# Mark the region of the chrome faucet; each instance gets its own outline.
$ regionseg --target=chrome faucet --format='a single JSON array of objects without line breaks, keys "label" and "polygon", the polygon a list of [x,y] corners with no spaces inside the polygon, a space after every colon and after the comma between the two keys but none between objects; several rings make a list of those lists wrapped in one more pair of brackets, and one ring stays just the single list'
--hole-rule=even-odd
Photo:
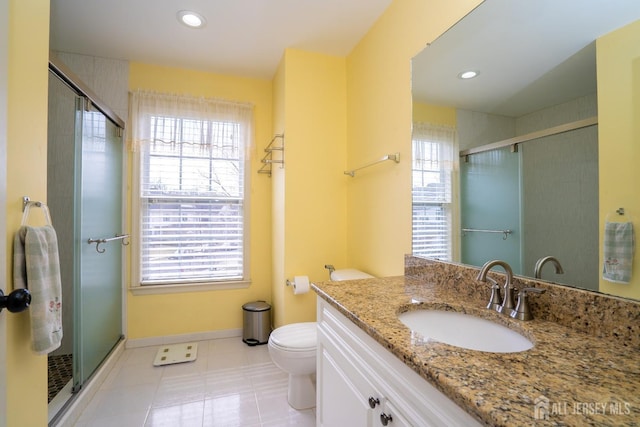
[{"label": "chrome faucet", "polygon": [[539,279],[541,278],[541,270],[545,263],[549,261],[553,263],[555,267],[556,274],[563,274],[564,272],[562,267],[559,261],[555,257],[551,256],[547,256],[539,259],[536,263],[534,269],[534,278]]},{"label": "chrome faucet", "polygon": [[518,294],[518,298],[517,305],[510,315],[513,318],[520,320],[527,321],[533,319],[532,315],[527,302],[527,293],[531,292],[539,294],[546,292],[544,289],[536,288],[523,288]]},{"label": "chrome faucet", "polygon": [[[514,309],[514,300],[513,295],[514,289],[511,283],[513,276],[512,270],[508,263],[500,260],[493,260],[485,263],[478,274],[476,279],[485,282],[489,281],[492,282],[492,292],[491,299],[487,307],[506,315],[510,315]],[[487,277],[489,270],[495,266],[501,266],[504,270],[506,274],[506,278],[504,286],[504,300],[497,302],[501,300],[499,287],[495,281]]]},{"label": "chrome faucet", "polygon": [[503,302],[502,296],[501,294],[500,287],[496,281],[490,277],[486,277],[486,281],[490,282],[492,284],[491,289],[491,294],[489,302],[487,306],[488,309],[492,309],[498,311]]}]

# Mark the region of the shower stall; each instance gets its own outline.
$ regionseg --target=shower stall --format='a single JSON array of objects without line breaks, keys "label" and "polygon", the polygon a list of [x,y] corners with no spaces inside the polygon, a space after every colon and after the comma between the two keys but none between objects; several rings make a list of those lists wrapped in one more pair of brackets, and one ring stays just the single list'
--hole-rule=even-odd
[{"label": "shower stall", "polygon": [[52,58],[49,65],[49,93],[47,199],[58,240],[63,297],[63,340],[59,349],[49,354],[49,403],[60,395],[70,396],[78,392],[123,337],[123,248],[128,242],[128,236],[123,236],[123,136],[124,122],[107,107],[63,65]]},{"label": "shower stall", "polygon": [[590,125],[556,134],[533,138],[522,144],[514,151],[511,147],[493,148],[470,155],[460,165],[460,195],[462,234],[461,262],[479,266],[492,259],[507,261],[515,274],[533,277],[536,261],[551,254],[561,260],[564,274],[555,280],[560,283],[577,284],[586,289],[597,290],[599,273],[598,245],[598,125]]}]

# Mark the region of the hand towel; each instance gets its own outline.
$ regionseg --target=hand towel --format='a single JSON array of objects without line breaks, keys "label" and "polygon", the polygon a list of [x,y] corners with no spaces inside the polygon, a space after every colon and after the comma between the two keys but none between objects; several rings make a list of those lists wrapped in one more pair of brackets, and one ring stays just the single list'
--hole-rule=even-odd
[{"label": "hand towel", "polygon": [[29,290],[32,296],[32,302],[29,308],[31,321],[31,333],[32,349],[39,354],[47,354],[59,347],[63,336],[62,325],[62,297],[59,258],[56,232],[52,226],[48,225],[43,227],[22,226],[18,231],[14,239],[14,288],[25,287]]},{"label": "hand towel", "polygon": [[634,250],[634,235],[633,224],[630,222],[621,223],[613,222],[605,222],[604,242],[604,246],[603,250],[604,254],[603,279],[611,282],[627,284],[630,282],[632,273],[632,265]]}]

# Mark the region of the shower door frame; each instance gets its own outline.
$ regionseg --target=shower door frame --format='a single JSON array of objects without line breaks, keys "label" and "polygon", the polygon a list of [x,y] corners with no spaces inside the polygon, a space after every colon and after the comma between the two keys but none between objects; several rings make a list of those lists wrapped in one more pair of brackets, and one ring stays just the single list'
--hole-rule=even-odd
[{"label": "shower door frame", "polygon": [[[112,122],[124,135],[126,130],[124,121],[85,84],[63,63],[50,53],[49,62],[49,70],[81,98],[85,98],[85,103],[88,104],[88,108],[94,108],[106,116],[107,120]],[[120,340],[114,343],[114,347],[106,356],[104,361],[95,369],[94,374],[107,359],[108,361],[109,356],[118,345],[126,336],[126,290],[122,285],[121,294],[121,336]],[[126,190],[127,186],[126,179],[123,179],[121,189],[122,206],[121,221],[123,231],[128,229],[128,223],[126,215]],[[122,250],[122,267],[120,284],[125,284],[126,256],[126,251]],[[126,151],[123,146],[122,161],[122,170],[125,171],[128,163]],[[77,387],[74,387],[73,393],[79,392],[83,384],[91,380],[91,375]],[[75,385],[75,379],[73,381]]]},{"label": "shower door frame", "polygon": [[[124,164],[124,151],[121,128],[93,106],[86,98],[80,96],[76,111],[76,123],[75,172],[74,241],[79,240],[79,244],[74,243],[73,304],[73,393],[80,391],[123,338],[124,312],[123,277],[125,248],[119,240],[101,249],[95,244],[86,244],[92,238],[107,238],[121,233],[125,230],[123,212],[124,205],[122,172]],[[112,316],[113,311],[106,308],[118,297],[119,306],[113,305],[112,310],[120,310],[119,316]],[[113,187],[108,184],[120,176],[120,185]],[[91,196],[101,190],[99,201]],[[112,275],[113,267],[119,268],[119,274]],[[114,222],[110,218],[115,218],[118,211],[121,216]],[[119,162],[120,170],[113,174]],[[102,149],[100,141],[104,136]],[[107,214],[114,208],[112,215]],[[102,120],[104,128],[99,125]],[[96,276],[95,271],[101,272]]]}]

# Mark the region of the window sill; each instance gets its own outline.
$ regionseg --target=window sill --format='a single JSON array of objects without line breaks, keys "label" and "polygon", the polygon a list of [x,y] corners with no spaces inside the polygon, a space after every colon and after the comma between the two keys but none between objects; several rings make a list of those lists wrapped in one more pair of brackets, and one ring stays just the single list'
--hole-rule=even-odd
[{"label": "window sill", "polygon": [[129,290],[134,296],[143,295],[169,294],[174,293],[201,292],[219,290],[244,289],[248,288],[252,283],[249,281],[231,281],[229,282],[212,282],[204,283],[182,284],[150,285],[129,287]]}]

